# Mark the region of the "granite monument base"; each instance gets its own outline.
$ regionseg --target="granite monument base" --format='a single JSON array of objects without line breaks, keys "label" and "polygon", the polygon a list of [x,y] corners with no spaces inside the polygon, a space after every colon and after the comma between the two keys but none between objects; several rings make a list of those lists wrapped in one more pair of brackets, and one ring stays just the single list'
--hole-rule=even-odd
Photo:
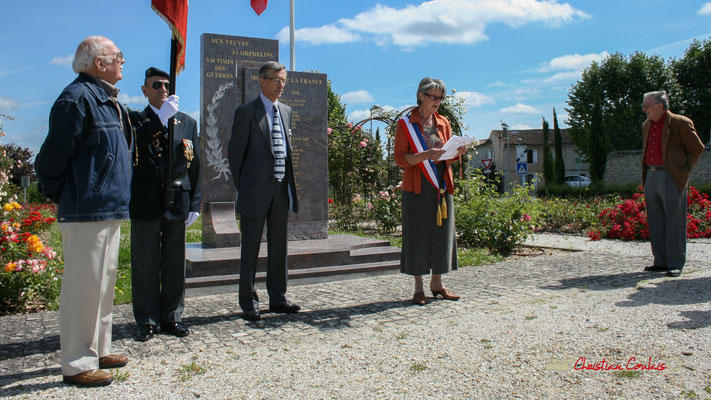
[{"label": "granite monument base", "polygon": [[241,242],[241,235],[236,221],[235,212],[235,206],[234,202],[211,202],[206,205],[203,217],[203,226],[206,226],[210,229],[203,229],[203,246],[208,247],[221,248],[239,246]]},{"label": "granite monument base", "polygon": [[[341,234],[331,235],[324,239],[288,241],[289,279],[306,278],[335,275],[382,271],[400,269],[400,248],[390,246],[388,241]],[[189,243],[186,247],[187,287],[199,287],[235,284],[239,282],[241,247],[206,248],[199,243]],[[264,280],[266,276],[267,246],[261,245],[257,268],[257,281]]]}]

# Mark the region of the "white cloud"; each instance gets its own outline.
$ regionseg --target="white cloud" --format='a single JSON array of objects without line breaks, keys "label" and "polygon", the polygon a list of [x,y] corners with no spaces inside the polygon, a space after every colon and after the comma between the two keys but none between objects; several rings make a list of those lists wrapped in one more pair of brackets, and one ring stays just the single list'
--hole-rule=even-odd
[{"label": "white cloud", "polygon": [[15,109],[19,107],[20,103],[16,100],[12,98],[8,97],[0,96],[0,109],[9,110]]},{"label": "white cloud", "polygon": [[[361,40],[360,35],[339,27],[332,25],[326,25],[321,27],[313,28],[308,27],[295,30],[294,37],[296,42],[307,42],[313,44],[324,44],[347,43]],[[282,28],[276,37],[281,43],[289,43],[289,27],[287,26]]]},{"label": "white cloud", "polygon": [[593,62],[599,62],[609,56],[609,54],[606,50],[599,53],[591,53],[582,55],[578,54],[566,55],[555,58],[543,66],[538,70],[541,72],[547,72],[553,70],[577,70],[585,68]]},{"label": "white cloud", "polygon": [[[459,43],[470,44],[488,40],[486,29],[489,24],[505,24],[515,28],[530,23],[540,23],[551,27],[581,19],[589,18],[588,14],[565,3],[560,4],[554,0],[429,0],[417,5],[408,5],[403,8],[395,8],[379,4],[369,10],[360,13],[351,18],[340,19],[336,24],[331,24],[316,28],[303,28],[296,31],[296,40],[310,42],[314,44],[351,42],[362,39],[359,34],[368,34],[376,44],[383,45],[391,43],[409,49],[431,43]],[[288,28],[283,28],[277,36],[279,40],[288,39]]]},{"label": "white cloud", "polygon": [[505,114],[540,114],[541,112],[537,109],[532,106],[520,103],[517,103],[516,105],[509,107],[503,108],[498,111]]},{"label": "white cloud", "polygon": [[122,93],[120,93],[118,97],[119,101],[124,104],[147,104],[147,99],[143,96],[142,95],[136,96],[130,96],[126,94]]},{"label": "white cloud", "polygon": [[507,86],[507,85],[500,81],[496,81],[496,82],[491,83],[487,85],[487,88],[496,87],[503,87]]},{"label": "white cloud", "polygon": [[357,122],[361,121],[370,117],[370,110],[366,109],[364,110],[358,110],[354,111],[348,115],[348,120],[352,122]]},{"label": "white cloud", "polygon": [[346,103],[361,103],[370,102],[374,101],[374,97],[368,92],[364,90],[359,90],[357,91],[347,92],[341,96],[341,100]]},{"label": "white cloud", "polygon": [[74,58],[74,54],[69,54],[69,55],[62,57],[55,57],[50,60],[50,64],[58,65],[63,66],[71,66]]},{"label": "white cloud", "polygon": [[467,109],[472,108],[480,107],[486,104],[495,104],[495,100],[488,96],[478,92],[464,91],[457,91],[455,94],[456,97],[464,98],[464,105]]},{"label": "white cloud", "polygon": [[702,5],[702,6],[698,11],[697,13],[700,15],[707,15],[711,14],[711,2],[707,2]]},{"label": "white cloud", "polygon": [[515,124],[509,129],[514,130],[524,130],[535,129],[530,126],[525,124]]},{"label": "white cloud", "polygon": [[567,80],[575,80],[579,79],[582,75],[582,70],[575,71],[566,71],[557,73],[553,75],[542,80],[543,83],[552,83]]}]

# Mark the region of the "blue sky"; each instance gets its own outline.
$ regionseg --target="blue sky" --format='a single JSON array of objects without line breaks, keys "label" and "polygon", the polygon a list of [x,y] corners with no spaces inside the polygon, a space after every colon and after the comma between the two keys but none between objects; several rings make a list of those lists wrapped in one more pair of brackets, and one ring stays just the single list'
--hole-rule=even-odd
[{"label": "blue sky", "polygon": [[[711,2],[682,0],[557,1],[513,0],[393,0],[385,1],[355,0],[296,0],[296,70],[316,70],[328,74],[335,92],[340,94],[353,121],[366,117],[372,104],[398,109],[415,103],[416,84],[425,76],[439,77],[466,100],[468,135],[483,139],[503,121],[514,129],[539,128],[542,116],[551,121],[554,106],[564,126],[567,92],[590,62],[618,51],[626,55],[638,50],[668,58],[681,56],[693,37],[701,40],[711,36]],[[150,0],[106,1],[102,0],[18,1],[2,0],[3,31],[0,35],[0,113],[13,116],[16,121],[4,121],[4,144],[13,142],[37,151],[46,135],[49,109],[63,87],[75,78],[70,62],[77,45],[84,37],[97,34],[111,38],[125,54],[124,79],[118,83],[122,101],[132,108],[143,108],[147,103],[140,90],[145,69],[151,65],[168,69],[170,35],[166,24],[150,9]],[[207,33],[280,39],[280,61],[289,67],[289,0],[271,0],[265,12],[259,17],[251,10],[248,0],[190,0],[186,68],[177,81],[181,110],[199,118],[199,86],[200,34]]]}]

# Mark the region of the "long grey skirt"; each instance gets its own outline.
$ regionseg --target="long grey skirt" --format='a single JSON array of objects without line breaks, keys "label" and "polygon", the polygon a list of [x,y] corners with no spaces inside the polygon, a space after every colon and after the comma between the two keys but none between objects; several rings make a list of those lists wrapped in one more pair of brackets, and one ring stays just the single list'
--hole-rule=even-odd
[{"label": "long grey skirt", "polygon": [[[402,191],[402,231],[403,239],[401,257],[401,272],[410,275],[425,275],[430,273],[437,274],[443,274],[458,268],[456,252],[456,239],[454,217],[454,209],[452,197],[449,193],[444,193],[447,206],[447,218],[442,220],[442,226],[436,226],[437,204],[437,191],[421,173],[421,195],[406,191]],[[439,177],[446,166],[445,163],[437,163]]]}]

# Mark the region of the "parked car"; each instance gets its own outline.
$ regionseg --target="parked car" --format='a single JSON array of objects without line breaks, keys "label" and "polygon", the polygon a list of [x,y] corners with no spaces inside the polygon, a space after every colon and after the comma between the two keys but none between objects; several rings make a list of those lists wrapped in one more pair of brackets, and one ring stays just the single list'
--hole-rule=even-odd
[{"label": "parked car", "polygon": [[590,178],[580,175],[566,175],[564,183],[567,185],[573,187],[588,187],[591,183],[591,182]]}]

